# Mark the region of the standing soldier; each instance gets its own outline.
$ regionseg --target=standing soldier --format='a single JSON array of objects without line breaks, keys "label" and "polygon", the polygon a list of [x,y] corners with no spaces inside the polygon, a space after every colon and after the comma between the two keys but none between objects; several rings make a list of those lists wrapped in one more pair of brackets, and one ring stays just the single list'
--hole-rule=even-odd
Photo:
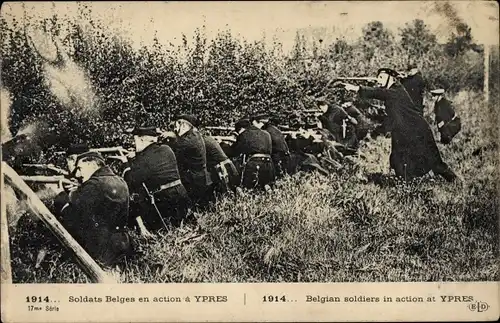
[{"label": "standing soldier", "polygon": [[269,118],[265,115],[258,115],[254,120],[254,125],[259,128],[269,133],[271,137],[272,145],[272,152],[271,156],[276,174],[277,178],[281,177],[288,173],[289,173],[289,165],[290,153],[289,148],[286,142],[285,137],[281,131],[277,127],[277,120]]},{"label": "standing soldier", "polygon": [[[234,192],[238,184],[239,176],[238,172],[233,162],[228,157],[215,138],[202,132],[202,136],[204,141],[206,150],[207,170],[211,177],[213,183],[214,191],[220,193],[225,193],[230,191]],[[196,128],[200,128],[200,123],[196,119]]]},{"label": "standing soldier", "polygon": [[135,128],[133,132],[136,150],[136,156],[129,161],[130,167],[124,171],[124,178],[128,185],[134,205],[140,208],[140,212],[134,214],[140,231],[143,235],[150,235],[150,231],[156,231],[162,228],[168,229],[168,225],[177,226],[186,218],[190,202],[186,190],[181,181],[175,155],[169,146],[157,143],[158,129],[154,128]]},{"label": "standing soldier", "polygon": [[397,176],[409,179],[425,175],[431,170],[436,174],[443,176],[448,181],[454,181],[457,177],[454,173],[442,159],[436,144],[431,130],[428,124],[420,113],[415,110],[413,103],[407,94],[402,85],[397,82],[398,73],[391,69],[383,68],[378,71],[377,83],[382,87],[378,88],[357,86],[345,83],[339,83],[344,86],[346,90],[357,92],[362,98],[378,99],[384,102],[388,116],[390,130],[391,132],[391,146],[390,165],[395,171]]},{"label": "standing soldier", "polygon": [[62,209],[62,223],[68,231],[82,246],[90,255],[106,266],[113,266],[131,251],[131,243],[130,238],[125,229],[128,220],[129,204],[129,191],[125,182],[122,178],[114,174],[109,167],[105,165],[104,159],[98,152],[87,152],[78,156],[75,166],[77,176],[82,178],[82,185],[69,194],[69,201]]},{"label": "standing soldier", "polygon": [[423,95],[426,87],[426,83],[417,67],[413,62],[408,65],[408,71],[406,75],[401,79],[401,83],[409,96],[414,105],[415,110],[421,115],[423,115],[424,106],[423,105]]},{"label": "standing soldier", "polygon": [[461,129],[461,121],[455,112],[451,104],[451,102],[444,97],[444,89],[437,89],[430,92],[435,100],[434,107],[435,121],[437,125],[441,138],[440,139],[443,144],[449,144],[453,138]]},{"label": "standing soldier", "polygon": [[236,157],[238,156],[242,158],[242,162],[241,183],[244,188],[250,189],[255,188],[266,189],[268,185],[275,181],[275,172],[271,158],[272,148],[272,143],[270,134],[262,130],[251,124],[249,119],[241,119],[236,123],[235,128],[238,134],[237,139],[232,148],[232,156]]},{"label": "standing soldier", "polygon": [[176,138],[171,145],[177,159],[181,180],[187,191],[189,196],[193,203],[203,207],[207,206],[211,199],[211,195],[209,189],[212,183],[207,170],[206,148],[202,136],[194,126],[197,122],[195,117],[191,115],[181,115],[176,118],[174,129]]}]

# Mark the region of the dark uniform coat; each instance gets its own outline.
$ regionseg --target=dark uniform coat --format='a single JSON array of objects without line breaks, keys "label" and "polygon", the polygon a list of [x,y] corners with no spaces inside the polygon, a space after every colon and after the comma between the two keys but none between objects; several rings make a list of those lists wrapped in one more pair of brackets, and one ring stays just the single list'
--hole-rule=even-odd
[{"label": "dark uniform coat", "polygon": [[228,190],[234,190],[238,183],[239,178],[237,170],[234,164],[228,157],[220,145],[212,136],[203,136],[206,149],[207,170],[210,173],[211,179],[214,184],[215,191],[222,193]]},{"label": "dark uniform coat", "polygon": [[424,110],[423,101],[423,95],[426,87],[426,83],[422,76],[420,72],[417,73],[401,80],[401,84],[403,85],[411,99],[415,105],[414,107],[419,114],[423,116],[423,108]]},{"label": "dark uniform coat", "polygon": [[441,136],[441,141],[443,144],[447,144],[451,142],[452,138],[461,130],[461,120],[456,114],[452,106],[450,101],[442,97],[440,100],[436,102],[434,107],[435,121]]},{"label": "dark uniform coat", "polygon": [[126,182],[120,177],[114,174],[106,165],[99,169],[75,191],[70,194],[69,205],[62,210],[62,223],[68,231],[92,257],[106,265],[114,265],[120,258],[128,253],[131,247],[130,238],[124,230],[128,220],[129,204],[129,192]]},{"label": "dark uniform coat", "polygon": [[271,138],[272,146],[272,151],[271,156],[275,169],[277,176],[283,176],[284,174],[289,172],[289,163],[290,153],[289,148],[286,142],[285,137],[281,131],[275,126],[267,122],[262,129],[270,134]]},{"label": "dark uniform coat", "polygon": [[168,145],[152,144],[137,154],[130,162],[130,170],[124,173],[124,177],[128,185],[131,194],[136,194],[137,198],[135,206],[137,206],[147,229],[156,230],[163,227],[162,219],[168,224],[177,225],[185,218],[189,205],[189,199],[185,188],[182,183],[160,191],[154,194],[155,203],[161,214],[161,218],[153,207],[144,187],[143,182],[151,193],[159,190],[160,186],[180,181],[180,177],[175,154]]},{"label": "dark uniform coat", "polygon": [[357,140],[361,140],[365,138],[368,132],[369,126],[369,121],[364,115],[356,106],[352,105],[346,109],[347,114],[352,117],[356,119],[358,123],[359,124],[355,125],[355,129]]},{"label": "dark uniform coat", "polygon": [[364,98],[370,98],[384,101],[386,109],[391,135],[392,144],[390,160],[391,167],[395,170],[397,176],[408,178],[416,177],[424,175],[433,169],[434,173],[440,174],[448,180],[454,180],[455,175],[443,161],[436,144],[431,130],[428,124],[423,117],[414,108],[413,104],[401,85],[394,84],[390,89],[380,88],[360,87],[359,95]]},{"label": "dark uniform coat", "polygon": [[265,185],[270,184],[275,181],[275,173],[273,164],[271,159],[272,149],[272,141],[269,133],[256,127],[251,125],[238,136],[236,141],[232,147],[231,156],[240,156],[243,158],[242,169],[243,167],[241,182],[242,186],[249,189],[257,187],[264,188]]},{"label": "dark uniform coat", "polygon": [[[348,114],[342,107],[334,105],[329,105],[328,110],[322,115],[319,118],[324,128],[325,128],[331,132],[335,141],[343,144],[347,147],[352,148],[352,149],[357,148],[358,142],[355,130],[355,126],[348,120],[349,116]],[[343,121],[346,120],[346,132],[344,138],[343,127]]]},{"label": "dark uniform coat", "polygon": [[203,204],[208,201],[208,190],[212,182],[207,171],[207,163],[205,143],[201,134],[196,129],[191,129],[173,142],[172,143],[172,148],[176,156],[182,183],[183,183],[190,197],[194,203],[199,203]]}]

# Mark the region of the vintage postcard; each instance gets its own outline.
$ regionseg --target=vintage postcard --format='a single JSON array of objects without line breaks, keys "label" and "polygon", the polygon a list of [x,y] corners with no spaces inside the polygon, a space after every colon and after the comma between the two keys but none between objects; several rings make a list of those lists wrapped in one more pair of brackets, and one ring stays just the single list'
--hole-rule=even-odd
[{"label": "vintage postcard", "polygon": [[0,13],[1,53],[1,317],[4,322],[71,322],[418,321],[483,321],[499,319],[499,137],[499,7],[496,1],[330,1],[76,2],[3,2]]}]

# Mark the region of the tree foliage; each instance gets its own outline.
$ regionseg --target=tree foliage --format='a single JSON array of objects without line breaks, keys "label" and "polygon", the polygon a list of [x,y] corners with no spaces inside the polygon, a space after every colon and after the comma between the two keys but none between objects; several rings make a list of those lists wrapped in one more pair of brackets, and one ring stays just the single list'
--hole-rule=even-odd
[{"label": "tree foliage", "polygon": [[[174,115],[181,112],[190,112],[199,116],[203,124],[231,125],[238,118],[251,113],[268,111],[279,113],[285,120],[289,111],[312,107],[310,96],[328,96],[335,101],[345,98],[341,91],[326,88],[328,81],[337,76],[371,76],[381,65],[404,70],[409,57],[418,57],[419,66],[431,84],[437,83],[439,78],[447,80],[452,91],[464,86],[475,88],[482,86],[480,58],[472,55],[467,62],[464,55],[447,55],[450,45],[440,46],[422,21],[413,21],[400,31],[404,38],[399,43],[380,21],[366,24],[359,40],[351,44],[340,38],[328,44],[321,40],[311,44],[305,35],[297,32],[295,45],[290,53],[284,53],[281,43],[275,39],[269,45],[264,41],[250,42],[234,36],[229,29],[221,31],[214,39],[207,39],[203,27],[196,30],[194,38],[190,40],[183,34],[183,44],[179,46],[161,44],[157,39],[152,46],[136,49],[117,34],[106,32],[101,23],[92,19],[88,8],[81,4],[79,22],[56,16],[36,24],[59,38],[70,59],[84,70],[97,97],[98,116],[77,115],[54,98],[43,81],[42,61],[29,47],[21,24],[15,21],[7,23],[4,16],[0,21],[1,32],[2,84],[13,95],[10,130],[15,134],[25,121],[33,119],[44,120],[49,126],[48,140],[44,141],[48,148],[59,149],[71,143],[84,141],[93,146],[123,145],[127,137],[124,130],[139,124],[166,127]],[[470,47],[470,28],[467,27],[454,37],[457,50],[463,52]]]}]

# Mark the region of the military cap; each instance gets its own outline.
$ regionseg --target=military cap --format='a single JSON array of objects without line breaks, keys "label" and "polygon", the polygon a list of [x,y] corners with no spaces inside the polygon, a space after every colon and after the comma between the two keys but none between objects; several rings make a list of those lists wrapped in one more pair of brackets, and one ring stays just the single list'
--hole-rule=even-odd
[{"label": "military cap", "polygon": [[152,127],[135,127],[132,131],[132,135],[141,136],[158,136],[161,132],[158,128]]},{"label": "military cap", "polygon": [[380,73],[385,73],[393,77],[399,77],[400,75],[400,73],[392,69],[388,68],[381,68],[377,71],[377,75],[382,74]]},{"label": "military cap", "polygon": [[187,114],[181,114],[176,117],[175,120],[179,121],[182,120],[187,122],[193,126],[197,126],[195,125],[199,123],[198,122],[197,118],[193,115]]},{"label": "military cap", "polygon": [[76,155],[84,153],[89,151],[89,148],[87,144],[83,143],[84,144],[77,144],[71,145],[66,151],[66,155],[68,156],[73,155],[77,154]]},{"label": "military cap", "polygon": [[322,97],[320,98],[316,98],[315,100],[318,106],[319,105],[328,105],[328,103],[326,99],[327,98]]},{"label": "military cap", "polygon": [[94,151],[87,151],[87,152],[80,154],[77,158],[77,163],[81,160],[87,158],[95,160],[97,159],[102,161],[104,162],[105,160],[101,153]]},{"label": "military cap", "polygon": [[269,115],[265,114],[257,114],[252,117],[252,121],[258,121],[269,120]]},{"label": "military cap", "polygon": [[235,130],[238,131],[242,128],[248,128],[251,124],[249,119],[248,118],[245,118],[238,120],[235,125]]},{"label": "military cap", "polygon": [[304,126],[304,129],[312,129],[317,128],[317,123],[310,122],[306,122]]},{"label": "military cap", "polygon": [[282,118],[278,117],[280,116],[274,115],[272,116],[270,116],[269,121],[272,124],[277,125],[281,122]]},{"label": "military cap", "polygon": [[429,92],[433,95],[439,95],[444,94],[445,90],[443,89],[434,89],[436,90],[432,90]]}]

